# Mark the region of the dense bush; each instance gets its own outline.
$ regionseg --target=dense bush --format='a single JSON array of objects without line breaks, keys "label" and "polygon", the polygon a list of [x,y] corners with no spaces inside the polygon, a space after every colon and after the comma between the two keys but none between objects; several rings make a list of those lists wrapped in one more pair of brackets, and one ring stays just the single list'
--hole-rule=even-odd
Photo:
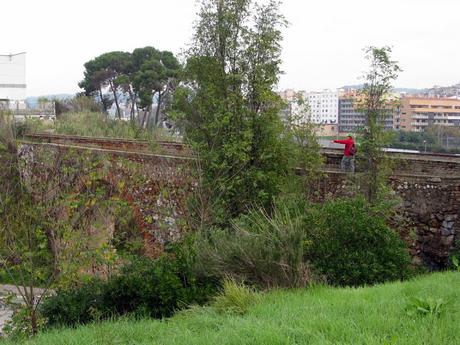
[{"label": "dense bush", "polygon": [[57,294],[45,300],[41,308],[41,312],[48,320],[50,326],[61,325],[75,325],[126,314],[159,318],[171,316],[176,310],[192,304],[204,304],[216,290],[216,286],[212,281],[200,279],[192,275],[186,258],[181,252],[176,252],[173,256],[164,256],[154,261],[147,259],[136,259],[124,267],[121,272],[105,281],[93,280],[78,287],[57,292]]},{"label": "dense bush", "polygon": [[198,247],[197,251],[198,255],[197,266],[200,273],[221,278],[228,277],[265,289],[275,287],[300,287],[309,284],[313,279],[306,255],[311,244],[307,239],[303,223],[298,209],[292,209],[284,205],[279,204],[274,207],[273,213],[269,215],[263,210],[255,210],[234,222],[232,229],[228,230],[212,230],[200,235],[197,242]]},{"label": "dense bush", "polygon": [[311,205],[299,204],[293,207],[293,203],[275,205],[273,213],[269,215],[263,210],[253,211],[235,221],[231,230],[214,230],[200,235],[197,242],[199,257],[197,268],[201,274],[223,278],[227,277],[263,288],[304,286],[316,281],[325,279],[332,285],[356,286],[406,278],[409,274],[410,259],[407,248],[397,233],[388,227],[384,216],[378,214],[361,198],[347,200],[330,201],[323,204]]},{"label": "dense bush", "polygon": [[306,219],[309,229],[309,237],[312,242],[310,247],[309,256],[316,270],[321,274],[325,276],[329,283],[336,285],[347,285],[354,286],[366,284],[374,284],[390,280],[405,279],[409,273],[410,258],[407,249],[397,233],[391,230],[387,225],[384,218],[374,214],[362,198],[348,200],[339,200],[326,203],[312,209]]},{"label": "dense bush", "polygon": [[102,281],[96,279],[83,284],[77,288],[57,291],[56,295],[46,298],[40,307],[40,312],[48,321],[48,325],[73,325],[84,324],[93,321],[96,317],[95,313],[102,304],[101,301],[104,285]]}]

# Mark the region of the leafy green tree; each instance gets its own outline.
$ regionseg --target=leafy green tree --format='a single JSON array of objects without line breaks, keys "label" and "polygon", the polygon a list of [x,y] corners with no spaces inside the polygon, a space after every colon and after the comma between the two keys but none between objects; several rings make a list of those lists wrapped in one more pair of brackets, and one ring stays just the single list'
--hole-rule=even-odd
[{"label": "leafy green tree", "polygon": [[[133,52],[133,67],[134,71],[132,78],[134,89],[139,96],[139,105],[146,113],[150,113],[153,103],[153,99],[156,98],[157,104],[153,125],[156,126],[161,122],[161,112],[164,102],[168,95],[174,91],[181,68],[180,64],[174,55],[168,51],[159,51],[152,47],[137,48]],[[142,126],[149,126],[150,118],[145,119],[145,115],[142,121]]]},{"label": "leafy green tree", "polygon": [[98,97],[101,101],[105,113],[112,102],[104,91],[108,89],[117,108],[117,116],[121,117],[118,93],[128,94],[131,105],[131,121],[134,125],[136,114],[136,109],[140,109],[145,113],[140,123],[142,128],[149,125],[154,98],[156,100],[157,106],[154,119],[154,126],[158,125],[161,121],[162,114],[166,101],[170,99],[170,95],[174,90],[180,73],[181,67],[175,56],[170,51],[160,51],[150,46],[138,48],[131,53],[115,51],[103,54],[85,63],[84,79],[78,85],[84,89],[87,96]]},{"label": "leafy green tree", "polygon": [[387,189],[387,180],[390,168],[388,160],[383,149],[388,143],[391,138],[388,133],[384,131],[383,123],[388,114],[397,105],[390,95],[393,81],[398,78],[398,74],[401,70],[396,61],[391,60],[391,47],[385,47],[379,48],[371,46],[365,49],[366,57],[370,64],[369,70],[364,75],[365,82],[361,94],[359,105],[360,110],[366,115],[366,123],[360,148],[364,163],[364,176],[362,180],[365,196],[368,202],[375,203],[383,198]]},{"label": "leafy green tree", "polygon": [[272,203],[273,197],[279,193],[283,178],[288,171],[288,154],[282,136],[283,127],[279,115],[282,104],[281,99],[273,90],[277,83],[280,74],[282,29],[287,22],[279,12],[280,3],[272,0],[262,6],[249,0],[202,0],[192,45],[188,52],[185,74],[185,81],[176,92],[173,107],[177,119],[184,127],[186,138],[192,145],[201,162],[206,193],[211,201],[215,219],[225,221],[247,210],[248,205],[257,204],[267,207]]},{"label": "leafy green tree", "polygon": [[[319,183],[323,176],[321,170],[324,163],[324,158],[321,152],[321,148],[316,133],[317,125],[310,121],[310,110],[309,106],[305,101],[302,96],[298,95],[295,100],[295,109],[285,118],[286,136],[291,142],[291,157],[297,171],[300,175],[300,179],[292,179],[294,191],[297,195],[299,189],[302,190],[304,197],[309,200],[317,196],[319,188]],[[296,182],[301,181],[300,185]]]},{"label": "leafy green tree", "polygon": [[118,118],[121,118],[121,112],[119,102],[118,92],[121,90],[121,86],[126,82],[125,76],[130,73],[131,65],[131,54],[126,52],[116,51],[105,53],[85,63],[84,79],[79,84],[80,87],[84,89],[87,95],[93,95],[96,91],[103,105],[105,111],[107,111],[103,90],[107,87],[112,94],[114,102],[116,106]]}]

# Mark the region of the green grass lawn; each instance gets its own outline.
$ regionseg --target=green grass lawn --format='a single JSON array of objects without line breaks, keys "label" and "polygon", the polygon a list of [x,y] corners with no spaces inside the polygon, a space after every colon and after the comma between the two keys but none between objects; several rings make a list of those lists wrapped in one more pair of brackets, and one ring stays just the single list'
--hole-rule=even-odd
[{"label": "green grass lawn", "polygon": [[[374,344],[453,345],[460,344],[460,273],[448,272],[424,276],[405,283],[393,283],[369,288],[345,289],[318,287],[303,290],[277,291],[265,294],[260,304],[253,306],[247,314],[243,316],[217,314],[212,308],[196,308],[180,313],[171,319],[163,321],[150,320],[138,321],[125,320],[91,325],[72,330],[58,330],[43,334],[27,343],[39,345],[76,344],[201,344],[354,344],[370,345]],[[406,309],[409,297],[442,299],[448,303],[443,309],[444,313],[439,317],[415,315],[409,316]]]}]

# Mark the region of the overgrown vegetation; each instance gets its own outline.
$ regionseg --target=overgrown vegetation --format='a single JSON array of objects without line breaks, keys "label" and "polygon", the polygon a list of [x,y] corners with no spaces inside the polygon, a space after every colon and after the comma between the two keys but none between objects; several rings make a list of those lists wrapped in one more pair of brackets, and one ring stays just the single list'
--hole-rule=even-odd
[{"label": "overgrown vegetation", "polygon": [[361,169],[363,172],[360,181],[360,185],[368,202],[374,204],[378,203],[385,199],[388,195],[388,188],[387,184],[389,172],[392,171],[385,153],[382,149],[387,146],[390,138],[389,134],[384,131],[383,125],[388,112],[392,110],[397,104],[391,97],[392,84],[401,70],[396,61],[391,60],[391,47],[385,47],[380,48],[374,47],[369,47],[365,49],[366,57],[370,64],[369,69],[364,76],[365,83],[361,92],[358,108],[366,115],[366,125],[364,129],[360,149],[361,154],[357,153],[364,165]]},{"label": "overgrown vegetation", "polygon": [[261,301],[261,295],[254,290],[254,289],[247,286],[243,283],[239,283],[234,280],[226,278],[223,282],[223,288],[221,293],[214,297],[212,305],[218,312],[222,313],[243,315],[247,313],[250,307]]},{"label": "overgrown vegetation", "polygon": [[201,279],[193,275],[186,256],[177,251],[174,255],[166,255],[156,260],[133,258],[119,273],[112,276],[107,280],[93,279],[85,283],[66,289],[57,291],[56,295],[46,299],[41,308],[41,312],[48,321],[48,326],[73,326],[124,315],[130,315],[138,317],[147,317],[162,318],[171,316],[178,310],[194,304],[201,304],[207,302],[216,289],[215,281]]},{"label": "overgrown vegetation", "polygon": [[245,212],[250,205],[259,205],[268,209],[273,199],[281,190],[283,181],[290,168],[288,163],[289,152],[282,138],[283,127],[279,115],[282,103],[280,98],[273,90],[280,76],[282,28],[285,24],[285,19],[279,12],[279,3],[274,0],[262,5],[249,0],[232,0],[228,1],[202,0],[192,46],[188,52],[183,85],[176,92],[173,105],[176,120],[184,127],[186,140],[190,142],[201,162],[203,178],[203,190],[210,200],[213,223],[228,224],[229,220]]},{"label": "overgrown vegetation", "polygon": [[315,207],[307,217],[307,223],[311,227],[309,231],[311,245],[309,253],[311,262],[320,274],[324,275],[329,283],[335,285],[356,286],[365,284],[370,285],[382,282],[407,278],[410,274],[410,259],[407,248],[396,232],[389,228],[384,217],[373,209],[361,197],[350,200],[342,200],[332,201]]},{"label": "overgrown vegetation", "polygon": [[263,210],[255,210],[235,221],[231,230],[211,230],[198,237],[197,251],[198,255],[198,271],[207,276],[223,278],[228,276],[263,289],[278,287],[301,287],[323,281],[334,285],[355,286],[380,283],[390,280],[406,279],[410,274],[410,259],[406,246],[396,233],[387,226],[386,221],[361,198],[346,200],[329,201],[319,205],[309,205],[298,201],[291,203],[290,208],[285,204],[276,204],[271,217]]},{"label": "overgrown vegetation", "polygon": [[[259,3],[249,0],[202,0],[192,46],[187,52],[182,84],[177,88],[181,68],[172,54],[147,47],[127,52],[110,52],[99,56],[85,64],[85,75],[81,85],[88,97],[78,96],[70,106],[80,112],[60,114],[54,124],[27,122],[13,129],[9,123],[0,123],[0,158],[6,168],[0,171],[0,261],[11,280],[19,287],[26,306],[25,316],[18,323],[29,322],[33,335],[37,332],[40,320],[47,320],[49,327],[74,326],[121,316],[163,318],[172,316],[178,310],[213,300],[210,308],[200,309],[213,323],[213,332],[218,333],[212,319],[223,313],[236,324],[235,314],[248,316],[253,311],[267,317],[261,302],[267,297],[256,291],[278,288],[311,288],[305,291],[286,293],[288,303],[301,318],[291,320],[294,327],[288,330],[283,327],[269,338],[251,323],[248,330],[262,336],[254,341],[297,339],[324,343],[341,341],[349,329],[331,330],[331,320],[348,327],[350,317],[358,321],[367,309],[374,290],[333,289],[316,286],[325,283],[338,286],[364,286],[410,277],[410,259],[405,245],[387,225],[391,206],[387,179],[390,168],[383,149],[387,140],[381,121],[393,105],[389,95],[391,84],[401,69],[390,57],[391,49],[370,47],[366,51],[370,67],[360,99],[367,121],[360,148],[364,173],[359,176],[355,196],[347,199],[317,201],[323,199],[317,192],[323,162],[312,124],[298,117],[281,121],[279,114],[283,104],[274,90],[280,76],[282,29],[286,24],[276,0]],[[104,158],[72,151],[20,152],[14,134],[33,130],[76,135],[132,138],[153,141],[161,134],[150,129],[162,121],[167,104],[171,104],[171,112],[196,154],[197,174],[188,208],[185,212],[182,232],[191,231],[185,239],[156,259],[142,258],[147,241],[131,215],[120,200],[124,184],[107,182],[117,169]],[[412,308],[442,317],[443,303],[438,299],[420,299]],[[316,316],[322,314],[321,296],[334,299],[342,308],[327,317],[327,325]],[[130,122],[121,121],[120,94],[125,95],[131,105]],[[37,296],[33,290],[37,284],[56,289],[54,296]],[[98,100],[106,113],[113,100],[116,106],[117,120],[97,111]],[[280,317],[284,316],[277,301],[270,301],[269,312]],[[348,298],[354,296],[360,315],[351,314]],[[408,316],[388,298],[397,319]],[[105,222],[121,226],[109,234]],[[271,315],[265,322],[270,333],[274,322]],[[146,222],[152,223],[157,220],[148,214]],[[103,240],[96,235],[95,228],[102,231]],[[458,277],[446,275],[448,281],[456,281]],[[272,292],[270,296],[284,296],[282,292]],[[376,318],[374,307],[368,314]],[[169,232],[168,224],[159,231]],[[300,325],[310,323],[307,331]],[[305,298],[309,303],[299,308]],[[154,101],[158,105],[153,116]]]},{"label": "overgrown vegetation", "polygon": [[[0,172],[0,251],[2,275],[17,287],[25,306],[24,315],[34,335],[38,329],[38,309],[48,290],[62,284],[67,284],[78,278],[96,258],[104,256],[107,247],[103,246],[101,240],[106,230],[106,220],[112,216],[116,217],[121,205],[118,200],[113,198],[116,189],[105,184],[103,178],[106,171],[103,163],[104,157],[86,155],[81,152],[53,150],[52,151],[28,150],[18,146],[15,138],[12,124],[0,118],[2,132],[0,136],[0,160],[4,168]],[[99,229],[101,233],[88,238],[91,229]],[[36,287],[43,287],[45,292],[38,294]]]},{"label": "overgrown vegetation", "polygon": [[314,281],[311,267],[308,261],[307,253],[312,244],[308,238],[304,224],[301,218],[301,210],[297,208],[292,210],[284,205],[277,205],[270,216],[262,209],[252,211],[234,222],[232,229],[226,230],[220,230],[214,229],[200,234],[197,245],[197,269],[201,274],[213,277],[224,278],[228,276],[263,289],[279,287],[303,287]]},{"label": "overgrown vegetation", "polygon": [[35,133],[48,132],[57,134],[117,138],[144,140],[150,141],[153,145],[158,140],[173,140],[172,135],[168,130],[160,128],[151,129],[147,129],[137,126],[133,126],[131,123],[110,118],[107,115],[100,112],[92,112],[86,110],[76,113],[65,113],[58,117],[54,122],[50,122],[38,120],[28,120],[23,123],[16,123],[15,127],[19,137],[27,133]]}]

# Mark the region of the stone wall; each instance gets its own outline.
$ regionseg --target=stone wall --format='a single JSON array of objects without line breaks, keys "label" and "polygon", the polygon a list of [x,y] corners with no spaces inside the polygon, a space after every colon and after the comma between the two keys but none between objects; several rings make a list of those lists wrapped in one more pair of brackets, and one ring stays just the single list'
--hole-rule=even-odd
[{"label": "stone wall", "polygon": [[406,226],[415,230],[416,237],[412,247],[414,256],[418,258],[431,268],[444,268],[448,263],[449,256],[459,236],[460,230],[460,222],[459,218],[460,212],[460,178],[446,176],[429,178],[404,176],[406,177],[393,177],[392,182],[393,188],[403,200],[399,210],[409,222]]},{"label": "stone wall", "polygon": [[[194,165],[194,160],[190,158],[181,158],[143,153],[133,153],[85,147],[66,146],[57,144],[22,143],[19,150],[21,157],[25,163],[23,171],[27,174],[28,166],[35,164],[41,164],[43,154],[59,157],[61,152],[66,152],[82,156],[88,154],[99,157],[99,161],[105,172],[101,177],[109,185],[113,186],[118,198],[128,203],[127,213],[131,211],[141,232],[144,240],[144,248],[146,255],[153,257],[158,256],[163,250],[164,246],[177,240],[186,228],[187,219],[186,208],[186,202],[195,185],[191,169]],[[43,163],[43,172],[48,168]],[[93,159],[90,164],[95,164]]]},{"label": "stone wall", "polygon": [[[392,226],[398,230],[403,238],[409,245],[414,262],[422,263],[431,269],[438,269],[446,267],[450,255],[460,238],[460,177],[456,176],[433,177],[407,174],[401,175],[395,174],[390,178],[390,182],[399,202],[396,214],[393,219]],[[319,187],[321,195],[325,198],[347,197],[351,195],[349,186],[350,182],[348,175],[337,171],[329,171]]]},{"label": "stone wall", "polygon": [[[129,203],[144,237],[146,252],[149,256],[157,256],[167,243],[177,240],[187,228],[186,201],[193,191],[195,184],[192,172],[195,167],[193,158],[168,156],[153,154],[140,150],[133,152],[140,143],[122,140],[124,150],[116,150],[117,140],[105,140],[81,139],[77,137],[69,139],[63,138],[54,138],[50,141],[62,141],[65,145],[46,143],[26,143],[22,145],[30,150],[66,150],[70,148],[108,157],[106,162],[111,165],[110,173],[106,178],[108,182],[114,185],[123,184],[122,198]],[[396,168],[391,179],[391,185],[401,201],[394,223],[410,246],[414,259],[434,268],[443,268],[447,263],[449,254],[458,239],[460,228],[460,157],[451,155],[392,153]],[[326,158],[326,177],[318,187],[320,195],[324,198],[348,196],[348,176],[337,171],[342,154],[340,150],[328,150],[322,151]],[[84,140],[85,147],[75,147],[79,140]],[[176,152],[187,152],[183,148]],[[68,146],[70,139],[72,146]]]}]

